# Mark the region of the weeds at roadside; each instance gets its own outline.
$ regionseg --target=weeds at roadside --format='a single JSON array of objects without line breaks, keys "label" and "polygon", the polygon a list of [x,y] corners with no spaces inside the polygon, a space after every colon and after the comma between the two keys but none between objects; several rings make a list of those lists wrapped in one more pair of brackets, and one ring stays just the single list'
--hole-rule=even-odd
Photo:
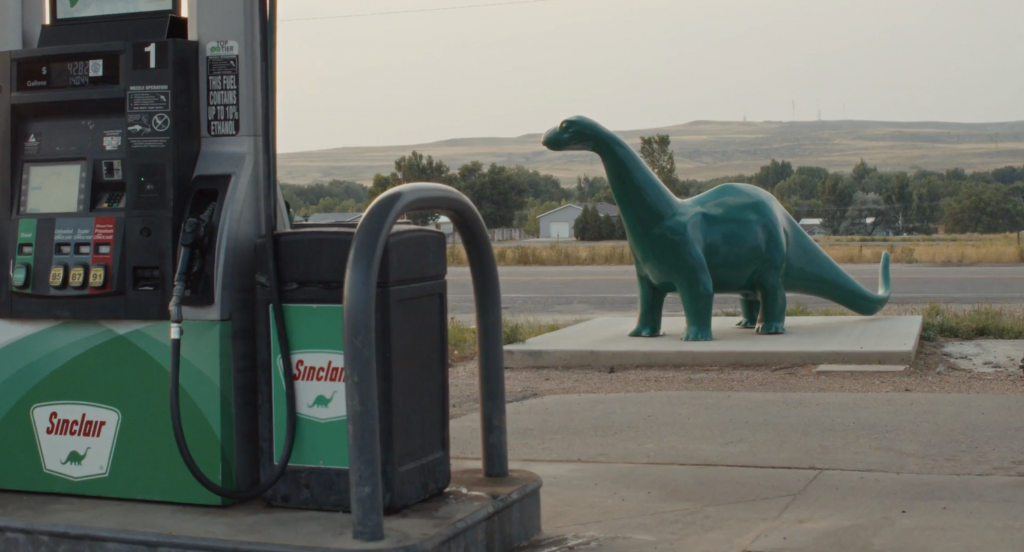
[{"label": "weeds at roadside", "polygon": [[[549,333],[576,324],[580,320],[555,321],[529,317],[523,318],[504,318],[502,322],[503,345],[507,345],[524,342],[530,338]],[[448,331],[449,337],[449,357],[451,362],[458,362],[475,358],[477,349],[477,333],[475,327],[461,322],[452,316],[449,321]]]},{"label": "weeds at roadside", "polygon": [[[926,305],[894,305],[885,308],[880,315],[897,316],[921,315],[923,319],[922,340],[934,341],[940,338],[961,339],[1024,339],[1024,306],[983,304],[959,306],[931,302]],[[810,307],[797,302],[787,307],[787,316],[850,316],[854,313],[840,307]]]}]

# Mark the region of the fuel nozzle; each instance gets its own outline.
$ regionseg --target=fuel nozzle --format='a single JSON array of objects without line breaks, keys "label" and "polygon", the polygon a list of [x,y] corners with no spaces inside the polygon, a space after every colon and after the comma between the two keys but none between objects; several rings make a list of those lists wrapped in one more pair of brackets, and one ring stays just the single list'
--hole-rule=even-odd
[{"label": "fuel nozzle", "polygon": [[202,253],[208,242],[208,229],[216,207],[216,203],[210,203],[204,211],[197,217],[189,217],[184,224],[179,241],[179,255],[177,267],[174,275],[172,296],[169,308],[172,325],[172,339],[180,338],[181,332],[180,324],[183,319],[181,304],[187,290],[193,288],[203,273],[203,257]]}]

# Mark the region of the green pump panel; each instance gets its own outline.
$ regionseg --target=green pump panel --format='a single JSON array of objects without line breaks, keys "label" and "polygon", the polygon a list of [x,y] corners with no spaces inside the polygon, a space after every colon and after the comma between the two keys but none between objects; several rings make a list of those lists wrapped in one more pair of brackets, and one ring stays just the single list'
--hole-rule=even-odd
[{"label": "green pump panel", "polygon": [[205,490],[190,474],[176,449],[167,402],[170,347],[168,305],[183,220],[210,212],[207,242],[192,271],[186,296],[181,385],[182,424],[197,464],[221,486],[251,487],[259,472],[255,405],[245,393],[255,387],[253,248],[258,233],[257,172],[263,155],[255,74],[258,66],[257,10],[253,1],[193,2],[192,22],[181,17],[181,0],[106,3],[87,0],[50,0],[51,23],[30,28],[38,41],[0,54],[0,284],[0,433],[4,438],[4,469],[0,470],[0,489],[199,504],[223,504],[228,501]]}]

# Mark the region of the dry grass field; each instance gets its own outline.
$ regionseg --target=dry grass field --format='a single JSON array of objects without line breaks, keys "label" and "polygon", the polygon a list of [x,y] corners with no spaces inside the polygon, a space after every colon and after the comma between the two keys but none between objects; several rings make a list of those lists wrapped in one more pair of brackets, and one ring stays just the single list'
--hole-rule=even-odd
[{"label": "dry grass field", "polygon": [[[847,172],[861,157],[884,171],[925,169],[938,170],[959,167],[972,171],[1019,164],[1024,155],[1024,122],[964,124],[956,123],[906,123],[859,121],[765,122],[695,122],[659,128],[617,132],[637,149],[640,136],[663,132],[670,135],[680,178],[702,179],[753,172],[773,158],[790,160],[794,166],[813,165]],[[478,160],[486,164],[522,165],[557,176],[566,185],[573,184],[579,174],[604,175],[604,169],[595,155],[581,152],[551,152],[540,146],[541,133],[548,129],[537,129],[538,133],[512,138],[468,138],[447,140],[433,143],[396,146],[346,148],[279,154],[278,171],[282,182],[303,184],[334,179],[349,180],[369,184],[374,174],[391,172],[394,159],[415,150],[442,160],[454,169],[469,161]]]},{"label": "dry grass field", "polygon": [[[1015,234],[991,235],[943,235],[885,238],[847,237],[828,237],[816,239],[824,250],[838,263],[878,263],[883,252],[889,252],[893,263],[902,263],[1009,264],[1024,263],[1024,244],[1019,245]],[[520,245],[494,248],[495,256],[499,266],[551,266],[628,265],[634,263],[628,245],[616,242],[612,245]],[[449,246],[448,266],[466,266],[465,253],[461,246]]]}]

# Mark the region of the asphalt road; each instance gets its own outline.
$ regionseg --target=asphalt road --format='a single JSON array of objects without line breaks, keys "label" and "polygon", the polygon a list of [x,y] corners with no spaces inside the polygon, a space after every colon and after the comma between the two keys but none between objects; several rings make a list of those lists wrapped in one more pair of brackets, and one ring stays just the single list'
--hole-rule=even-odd
[{"label": "asphalt road", "polygon": [[[637,288],[633,266],[612,266],[574,267],[499,267],[504,311],[510,315],[594,315],[636,313]],[[963,304],[980,303],[1024,303],[1024,265],[962,267],[911,265],[891,265],[892,296],[889,304],[918,304],[932,301]],[[468,268],[454,267],[449,269],[449,315],[465,315],[473,313],[472,287]],[[843,265],[844,269],[870,290],[878,289],[878,267],[874,265]],[[824,306],[832,304],[824,299],[796,294],[789,294],[789,304],[798,302],[811,306]],[[716,296],[715,309],[739,309],[735,296]],[[677,297],[670,295],[665,304],[665,313],[682,313],[681,304]]]}]

